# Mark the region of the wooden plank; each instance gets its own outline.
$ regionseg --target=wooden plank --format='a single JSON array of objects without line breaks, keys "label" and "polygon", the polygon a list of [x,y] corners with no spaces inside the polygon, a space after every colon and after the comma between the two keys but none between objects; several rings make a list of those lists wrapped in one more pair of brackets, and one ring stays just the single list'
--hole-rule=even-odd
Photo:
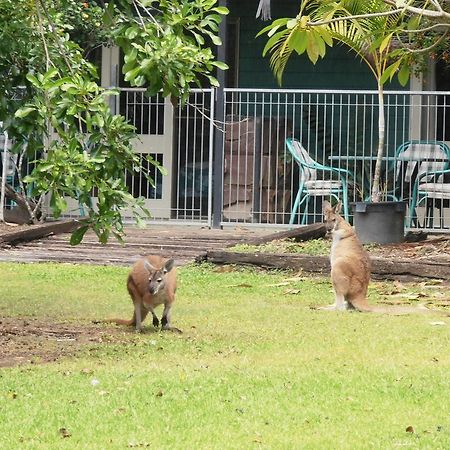
[{"label": "wooden plank", "polygon": [[[22,253],[14,256],[14,262],[57,262],[64,263],[85,264],[108,265],[117,265],[129,267],[140,258],[140,255],[124,256],[103,258],[87,257],[84,255],[70,254],[70,255],[58,253],[52,254],[44,254],[38,255],[34,253]],[[195,260],[195,255],[190,258],[184,256],[180,258],[174,257],[176,265],[178,266]],[[5,255],[0,253],[0,261],[10,261],[13,259]]]},{"label": "wooden plank", "polygon": [[313,224],[300,227],[291,230],[273,233],[261,236],[253,237],[244,240],[243,243],[250,245],[258,245],[264,243],[270,242],[274,240],[279,240],[283,239],[292,238],[296,241],[303,241],[320,238],[325,236],[326,232],[326,228],[324,224],[320,223]]},{"label": "wooden plank", "polygon": [[[207,252],[207,261],[219,264],[248,264],[271,268],[302,270],[313,273],[328,274],[330,270],[329,258],[325,256],[315,256],[284,254],[254,253],[240,253],[221,250],[213,250]],[[372,264],[372,277],[380,279],[391,279],[402,278],[421,279],[425,278],[450,280],[450,266],[445,263],[428,262],[423,261],[417,262],[406,260],[397,260],[391,261],[384,258],[371,258]]]},{"label": "wooden plank", "polygon": [[324,256],[313,256],[285,254],[257,253],[244,253],[221,250],[213,250],[207,252],[207,261],[218,264],[245,264],[256,265],[269,268],[294,269],[302,269],[316,273],[327,273],[330,269],[329,258]]},{"label": "wooden plank", "polygon": [[80,226],[80,222],[73,220],[67,220],[65,221],[51,222],[38,225],[33,225],[26,229],[10,233],[7,233],[0,236],[0,244],[14,244],[33,240],[54,234],[71,232]]}]

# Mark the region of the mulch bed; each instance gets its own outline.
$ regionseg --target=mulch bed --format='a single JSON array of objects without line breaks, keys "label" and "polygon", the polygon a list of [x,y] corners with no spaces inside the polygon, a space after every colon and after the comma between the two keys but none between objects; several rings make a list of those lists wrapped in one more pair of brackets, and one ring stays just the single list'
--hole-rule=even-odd
[{"label": "mulch bed", "polygon": [[[450,280],[450,235],[440,236],[436,235],[419,242],[407,242],[392,244],[370,246],[368,250],[372,263],[372,277],[376,279],[399,279],[412,281],[422,279],[437,279]],[[306,272],[322,274],[328,274],[330,270],[329,256],[311,256],[295,253],[273,253],[253,252],[243,253],[220,249],[207,251],[207,261],[217,264],[242,264],[255,265],[269,268],[302,270]]]}]

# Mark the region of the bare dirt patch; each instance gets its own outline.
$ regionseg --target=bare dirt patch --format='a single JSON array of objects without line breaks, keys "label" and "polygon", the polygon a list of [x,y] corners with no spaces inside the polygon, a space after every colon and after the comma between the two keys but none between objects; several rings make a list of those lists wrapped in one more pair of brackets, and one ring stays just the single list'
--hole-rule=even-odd
[{"label": "bare dirt patch", "polygon": [[46,322],[42,320],[0,317],[0,367],[9,367],[27,363],[35,364],[54,361],[64,356],[69,356],[74,354],[85,346],[120,341],[124,334],[125,330],[120,328],[91,325],[78,325],[63,323]]}]

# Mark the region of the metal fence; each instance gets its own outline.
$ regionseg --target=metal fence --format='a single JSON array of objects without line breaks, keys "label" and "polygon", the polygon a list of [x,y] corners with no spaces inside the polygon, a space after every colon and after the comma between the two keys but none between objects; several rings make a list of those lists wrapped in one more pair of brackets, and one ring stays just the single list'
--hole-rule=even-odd
[{"label": "metal fence", "polygon": [[[313,161],[325,166],[346,169],[353,175],[346,180],[349,185],[348,203],[366,199],[370,196],[378,138],[378,93],[374,91],[333,91],[225,89],[226,130],[224,135],[223,206],[223,223],[241,222],[248,224],[280,225],[290,223],[310,223],[322,220],[322,202],[326,189],[319,195],[311,195],[310,200],[302,203],[294,218],[290,218],[294,201],[300,188],[306,196],[310,181],[302,179],[302,172],[285,146],[286,138],[294,138],[300,142]],[[421,172],[448,168],[448,161],[442,161],[441,156],[428,155],[426,162],[422,161],[405,169],[396,156],[402,144],[408,141],[450,141],[450,92],[421,92],[387,91],[385,95],[386,136],[381,181],[381,195],[386,199],[398,198],[409,203],[414,195],[414,177]],[[450,196],[450,173],[435,178],[423,177],[422,182],[434,182],[434,193],[422,201],[417,209],[418,218],[406,224],[412,228],[440,229],[450,226],[449,202]],[[331,171],[316,170],[314,176],[329,186],[335,178]],[[415,154],[422,151],[416,146]],[[409,170],[409,178],[404,174]],[[442,220],[432,220],[440,216]]]},{"label": "metal fence", "polygon": [[155,182],[155,188],[148,188],[148,184],[142,174],[126,174],[127,183],[133,195],[144,197],[154,220],[176,220],[211,223],[212,175],[212,149],[214,105],[212,89],[193,89],[186,104],[174,106],[160,95],[152,97],[145,96],[145,89],[129,89],[121,88],[115,107],[117,112],[123,115],[135,126],[139,138],[135,146],[136,152],[140,154],[142,162],[146,162],[145,156],[149,155],[166,169],[168,175],[164,175],[145,164],[144,171],[154,170],[150,173]]},{"label": "metal fence", "polygon": [[[286,145],[286,138],[298,140],[313,161],[328,167],[348,170],[353,175],[347,178],[349,203],[367,199],[371,191],[375,156],[378,139],[378,93],[374,91],[349,91],[225,89],[223,104],[216,104],[213,89],[194,89],[186,105],[173,106],[160,96],[147,98],[143,89],[121,89],[112,105],[116,112],[122,114],[136,127],[139,137],[135,149],[141,156],[145,170],[155,179],[155,187],[149,186],[143,174],[125,174],[130,191],[135,197],[144,196],[155,221],[170,220],[212,225],[212,196],[217,195],[223,203],[220,213],[221,223],[286,227],[291,223],[312,223],[322,220],[322,200],[327,197],[326,189],[303,202],[293,215],[294,200],[298,192],[307,193],[304,176]],[[430,147],[417,147],[409,153],[424,158],[418,164],[406,166],[398,157],[397,153],[407,141],[450,142],[450,92],[436,92],[386,91],[384,108],[386,124],[385,153],[382,164],[381,193],[387,199],[399,198],[409,203],[418,201],[417,216],[407,223],[408,227],[442,231],[450,227],[450,174],[446,172],[434,177],[424,176],[421,190],[414,191],[416,177],[424,172],[450,168],[447,158],[430,153]],[[222,192],[213,192],[213,155],[221,159],[222,170],[214,176],[222,178]],[[316,170],[314,176],[326,185],[336,180],[330,171]],[[165,167],[168,174],[163,176],[147,163],[146,155],[150,155]],[[213,123],[214,108],[223,108],[225,123]],[[223,149],[213,149],[214,133],[221,133]],[[80,215],[77,203],[72,201],[69,216]],[[125,220],[132,219],[125,210]]]}]

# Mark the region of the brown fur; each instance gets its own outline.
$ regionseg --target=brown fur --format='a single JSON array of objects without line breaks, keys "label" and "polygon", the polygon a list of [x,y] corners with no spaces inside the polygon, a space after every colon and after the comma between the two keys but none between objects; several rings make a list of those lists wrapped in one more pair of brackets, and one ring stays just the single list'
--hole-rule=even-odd
[{"label": "brown fur", "polygon": [[[162,304],[164,305],[164,309],[161,320],[162,329],[180,332],[180,330],[171,326],[170,321],[170,316],[171,308],[175,300],[176,286],[176,270],[173,266],[173,260],[168,260],[156,255],[150,255],[137,261],[132,268],[127,280],[127,288],[134,305],[134,311],[132,319],[128,320],[122,319],[111,319],[109,322],[131,326],[135,326],[137,332],[141,331],[142,323],[150,311],[153,317],[153,326],[158,327],[160,323],[154,311],[156,307]],[[152,293],[152,289],[158,290]]]},{"label": "brown fur", "polygon": [[330,257],[331,269],[331,278],[335,295],[335,304],[322,309],[334,309],[339,310],[354,309],[365,312],[376,312],[397,315],[412,313],[434,312],[441,313],[443,312],[425,308],[401,307],[384,308],[371,306],[367,301],[367,293],[371,272],[370,259],[358,238],[352,226],[339,215],[341,203],[332,208],[329,202],[324,202],[324,215],[327,232],[331,233],[333,240]]}]

